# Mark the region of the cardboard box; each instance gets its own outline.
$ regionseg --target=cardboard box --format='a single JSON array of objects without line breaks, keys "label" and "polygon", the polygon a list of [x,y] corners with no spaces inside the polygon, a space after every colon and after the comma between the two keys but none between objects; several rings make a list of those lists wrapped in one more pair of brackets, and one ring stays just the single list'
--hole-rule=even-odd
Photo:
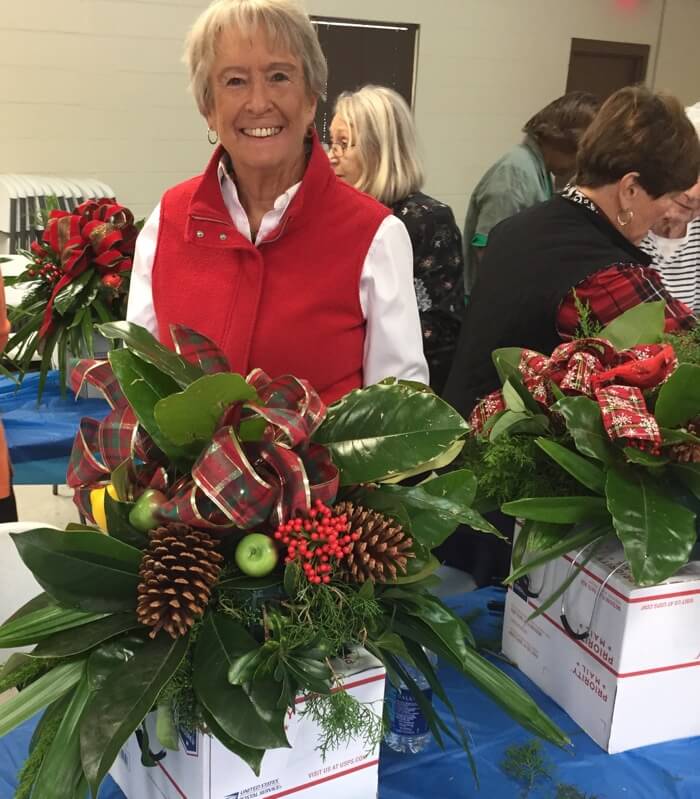
[{"label": "cardboard box", "polygon": [[[528,677],[561,706],[592,739],[610,753],[700,734],[700,562],[691,562],[676,575],[659,585],[642,589],[634,585],[619,544],[613,543],[591,560],[565,594],[565,620],[560,599],[533,622],[526,621],[543,600],[550,596],[569,575],[575,552],[559,559],[530,575],[529,591],[538,597],[527,596],[520,585],[508,590],[503,631],[503,651]],[[578,641],[566,629],[567,624],[575,634],[589,633]]]},{"label": "cardboard box", "polygon": [[[143,768],[138,744],[133,736],[122,750],[111,771],[112,776],[128,799],[279,799],[284,796],[298,799],[357,799],[375,799],[377,794],[379,745],[368,753],[360,740],[328,753],[324,763],[318,750],[318,727],[308,718],[303,718],[296,712],[288,712],[287,735],[292,748],[269,750],[265,755],[259,777],[239,758],[230,752],[213,737],[199,733],[194,735],[181,734],[181,746],[179,752],[171,752],[154,768]],[[344,689],[361,702],[371,704],[373,711],[381,715],[383,707],[385,672],[381,663],[362,649],[352,657],[336,663],[335,669],[344,676]],[[147,720],[152,752],[161,748],[155,732],[155,719],[153,713]],[[301,709],[305,697],[297,697],[297,708]]]}]

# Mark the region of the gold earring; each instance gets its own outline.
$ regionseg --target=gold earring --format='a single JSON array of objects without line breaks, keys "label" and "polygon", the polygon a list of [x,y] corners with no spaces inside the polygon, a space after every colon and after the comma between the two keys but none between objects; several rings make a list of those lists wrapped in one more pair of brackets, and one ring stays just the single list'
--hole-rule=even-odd
[{"label": "gold earring", "polygon": [[[207,132],[207,138],[209,142],[212,146],[217,144],[219,139],[218,134],[215,130],[209,128]],[[213,139],[211,138],[213,133]]]},{"label": "gold earring", "polygon": [[632,220],[634,216],[634,211],[631,209],[623,209],[618,212],[616,217],[618,225],[621,227],[624,227],[629,224]]}]

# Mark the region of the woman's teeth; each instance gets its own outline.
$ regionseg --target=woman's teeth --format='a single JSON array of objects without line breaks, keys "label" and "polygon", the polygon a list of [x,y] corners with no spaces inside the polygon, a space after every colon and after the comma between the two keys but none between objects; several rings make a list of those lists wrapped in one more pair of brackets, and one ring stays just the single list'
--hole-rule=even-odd
[{"label": "woman's teeth", "polygon": [[265,138],[277,135],[281,132],[282,127],[268,127],[264,128],[251,128],[243,129],[243,133],[248,136],[259,138]]}]

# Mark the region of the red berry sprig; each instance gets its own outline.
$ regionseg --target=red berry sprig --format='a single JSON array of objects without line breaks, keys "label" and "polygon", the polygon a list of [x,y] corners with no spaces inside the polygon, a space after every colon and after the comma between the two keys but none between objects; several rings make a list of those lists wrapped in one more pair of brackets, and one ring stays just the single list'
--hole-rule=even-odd
[{"label": "red berry sprig", "polygon": [[294,518],[280,525],[274,533],[274,538],[287,547],[286,563],[298,561],[308,581],[313,584],[330,584],[334,568],[343,558],[351,552],[351,543],[359,538],[359,533],[350,534],[347,515],[343,513],[334,517],[333,511],[320,500],[316,500],[312,509],[308,515]]}]

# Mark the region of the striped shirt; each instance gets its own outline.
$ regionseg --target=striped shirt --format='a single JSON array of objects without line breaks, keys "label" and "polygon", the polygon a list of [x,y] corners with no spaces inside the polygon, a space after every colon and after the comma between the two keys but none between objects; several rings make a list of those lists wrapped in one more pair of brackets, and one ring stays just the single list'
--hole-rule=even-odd
[{"label": "striped shirt", "polygon": [[686,236],[676,239],[667,239],[650,232],[640,246],[653,260],[653,264],[660,273],[666,289],[676,298],[690,306],[696,314],[700,313],[700,218],[696,218],[688,226]]}]

